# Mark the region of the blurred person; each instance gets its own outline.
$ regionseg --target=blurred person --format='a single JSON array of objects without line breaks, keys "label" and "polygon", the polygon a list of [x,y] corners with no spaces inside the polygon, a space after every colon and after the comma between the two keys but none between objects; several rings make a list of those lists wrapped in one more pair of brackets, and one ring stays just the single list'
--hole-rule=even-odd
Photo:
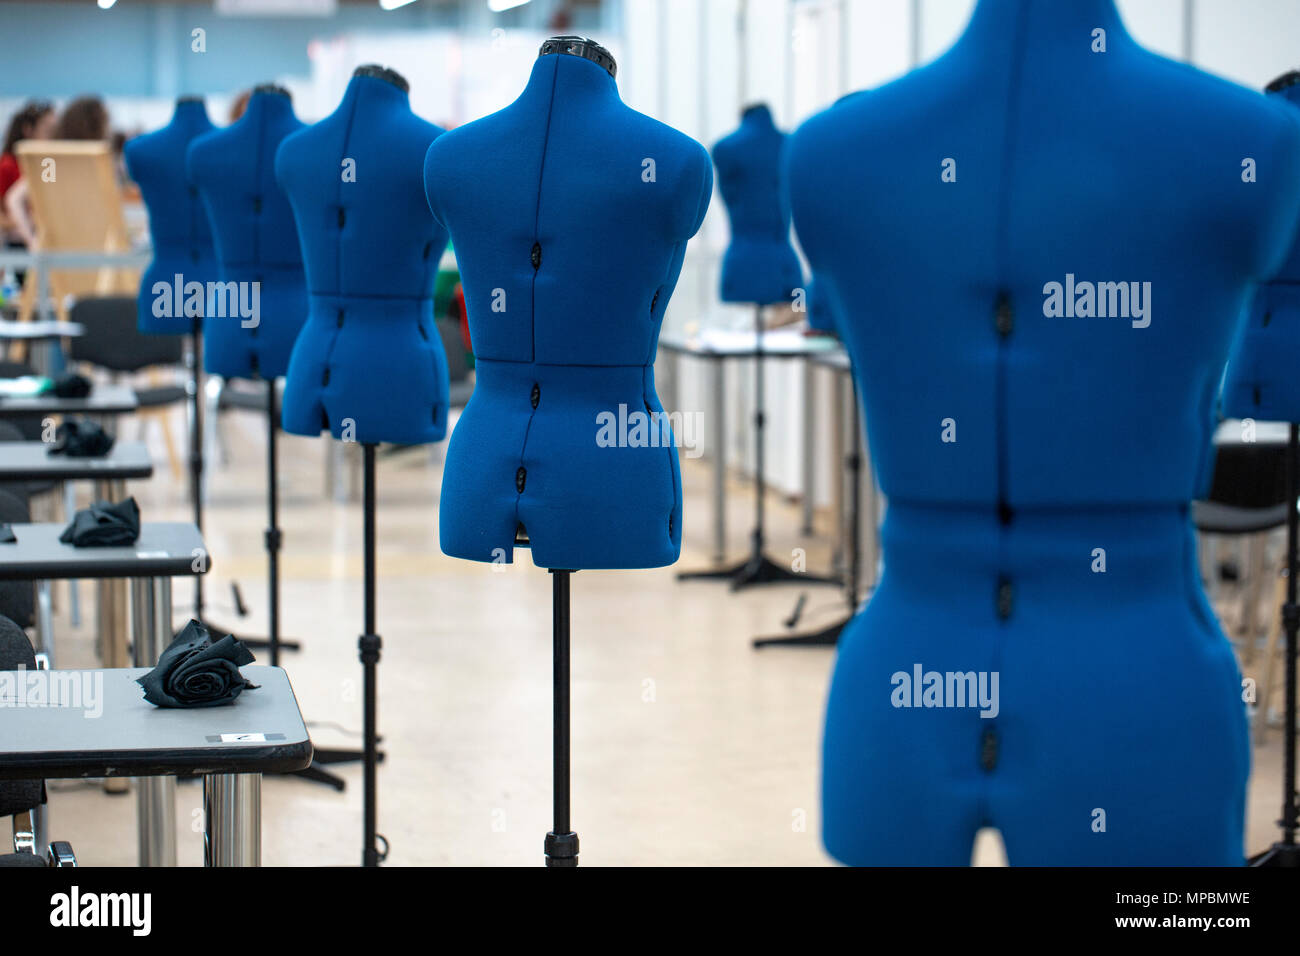
[{"label": "blurred person", "polygon": [[[73,100],[65,106],[54,127],[51,139],[88,141],[99,140],[107,141],[110,135],[109,116],[107,109],[100,98],[92,95],[84,95]],[[4,198],[4,207],[13,227],[24,245],[31,246],[35,241],[35,229],[28,200],[28,190],[26,182],[20,179],[8,191]]]},{"label": "blurred person", "polygon": [[7,211],[4,200],[21,178],[21,171],[15,155],[16,144],[24,139],[49,139],[56,124],[56,115],[52,105],[48,102],[32,100],[26,103],[12,116],[4,139],[3,150],[0,154],[0,234],[5,246],[23,249],[26,245],[22,234]]}]

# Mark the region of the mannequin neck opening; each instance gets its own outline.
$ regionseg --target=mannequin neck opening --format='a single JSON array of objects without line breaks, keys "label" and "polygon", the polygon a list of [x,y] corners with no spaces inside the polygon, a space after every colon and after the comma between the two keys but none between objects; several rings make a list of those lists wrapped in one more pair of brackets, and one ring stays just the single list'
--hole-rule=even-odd
[{"label": "mannequin neck opening", "polygon": [[555,55],[576,57],[595,63],[608,73],[611,78],[615,78],[617,73],[617,65],[612,55],[606,48],[590,38],[578,36],[560,36],[550,38],[543,43],[539,51],[539,58]]}]

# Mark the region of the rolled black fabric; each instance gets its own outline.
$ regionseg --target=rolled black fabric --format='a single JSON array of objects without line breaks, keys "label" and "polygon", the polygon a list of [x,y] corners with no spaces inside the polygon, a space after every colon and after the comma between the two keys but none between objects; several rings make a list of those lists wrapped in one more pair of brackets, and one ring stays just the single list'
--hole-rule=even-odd
[{"label": "rolled black fabric", "polygon": [[207,628],[192,619],[162,654],[156,668],[136,680],[145,690],[145,700],[160,707],[181,708],[220,706],[230,704],[246,689],[257,689],[258,685],[248,682],[239,671],[239,666],[254,662],[254,655],[233,636],[227,635],[214,643]]},{"label": "rolled black fabric", "polygon": [[70,543],[77,547],[102,547],[123,546],[135,542],[140,532],[140,515],[138,506],[133,497],[114,503],[99,500],[86,509],[79,510],[60,536],[60,542]]},{"label": "rolled black fabric", "polygon": [[93,386],[88,378],[76,373],[69,373],[55,379],[52,384],[51,391],[57,396],[63,398],[80,398],[88,396]]},{"label": "rolled black fabric", "polygon": [[114,437],[97,424],[89,421],[70,419],[57,427],[54,440],[49,446],[48,455],[64,454],[71,458],[101,457],[108,454],[114,443]]}]

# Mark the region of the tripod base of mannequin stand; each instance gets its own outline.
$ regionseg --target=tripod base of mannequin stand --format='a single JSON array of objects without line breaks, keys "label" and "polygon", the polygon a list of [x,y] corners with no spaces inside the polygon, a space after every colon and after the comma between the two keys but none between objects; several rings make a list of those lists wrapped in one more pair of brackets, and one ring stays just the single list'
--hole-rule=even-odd
[{"label": "tripod base of mannequin stand", "polygon": [[840,585],[836,578],[792,571],[757,551],[743,563],[729,567],[713,570],[680,572],[677,576],[678,580],[714,580],[729,579],[731,590],[736,591],[746,587],[776,583],[788,583]]},{"label": "tripod base of mannequin stand", "polygon": [[1300,868],[1300,844],[1290,844],[1278,842],[1265,852],[1249,860],[1249,865],[1253,867],[1266,868]]},{"label": "tripod base of mannequin stand", "polygon": [[848,625],[853,618],[846,618],[832,625],[820,630],[796,635],[763,637],[754,639],[752,643],[754,648],[759,648],[773,646],[836,646],[842,632]]}]

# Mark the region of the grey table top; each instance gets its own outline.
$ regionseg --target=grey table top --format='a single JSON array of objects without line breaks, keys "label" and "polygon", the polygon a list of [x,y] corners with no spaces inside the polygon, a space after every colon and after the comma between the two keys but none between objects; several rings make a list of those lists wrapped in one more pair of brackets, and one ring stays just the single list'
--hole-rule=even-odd
[{"label": "grey table top", "polygon": [[810,356],[811,361],[816,364],[839,371],[850,372],[852,368],[851,362],[846,351],[842,347],[833,350],[820,352]]},{"label": "grey table top", "polygon": [[27,397],[0,397],[0,417],[19,415],[80,413],[85,414],[117,414],[135,411],[138,407],[138,400],[133,389],[124,385],[96,384],[88,395],[82,398],[61,398],[51,393]]},{"label": "grey table top", "polygon": [[259,689],[244,691],[232,704],[220,707],[181,709],[158,708],[143,699],[143,690],[135,679],[149,671],[145,668],[69,671],[0,671],[0,779],[60,778],[225,773],[285,772],[304,768],[311,762],[312,746],[288,677],[282,668],[250,664],[240,669]]},{"label": "grey table top", "polygon": [[[53,580],[60,579],[168,577],[205,573],[211,566],[201,534],[192,522],[149,522],[142,522],[139,537],[133,545],[120,547],[97,547],[79,548],[58,541],[66,523],[11,524],[17,542],[0,543],[0,580]],[[196,552],[205,556],[202,562],[195,562]]]},{"label": "grey table top", "polygon": [[146,445],[141,442],[116,442],[108,454],[97,458],[71,458],[66,455],[51,455],[47,444],[39,441],[21,441],[17,442],[0,442],[0,480],[22,480],[135,479],[151,477],[153,470],[153,464]]},{"label": "grey table top", "polygon": [[49,320],[18,321],[13,320],[0,320],[0,340],[33,340],[68,337],[78,337],[84,334],[84,326],[78,323]]}]

